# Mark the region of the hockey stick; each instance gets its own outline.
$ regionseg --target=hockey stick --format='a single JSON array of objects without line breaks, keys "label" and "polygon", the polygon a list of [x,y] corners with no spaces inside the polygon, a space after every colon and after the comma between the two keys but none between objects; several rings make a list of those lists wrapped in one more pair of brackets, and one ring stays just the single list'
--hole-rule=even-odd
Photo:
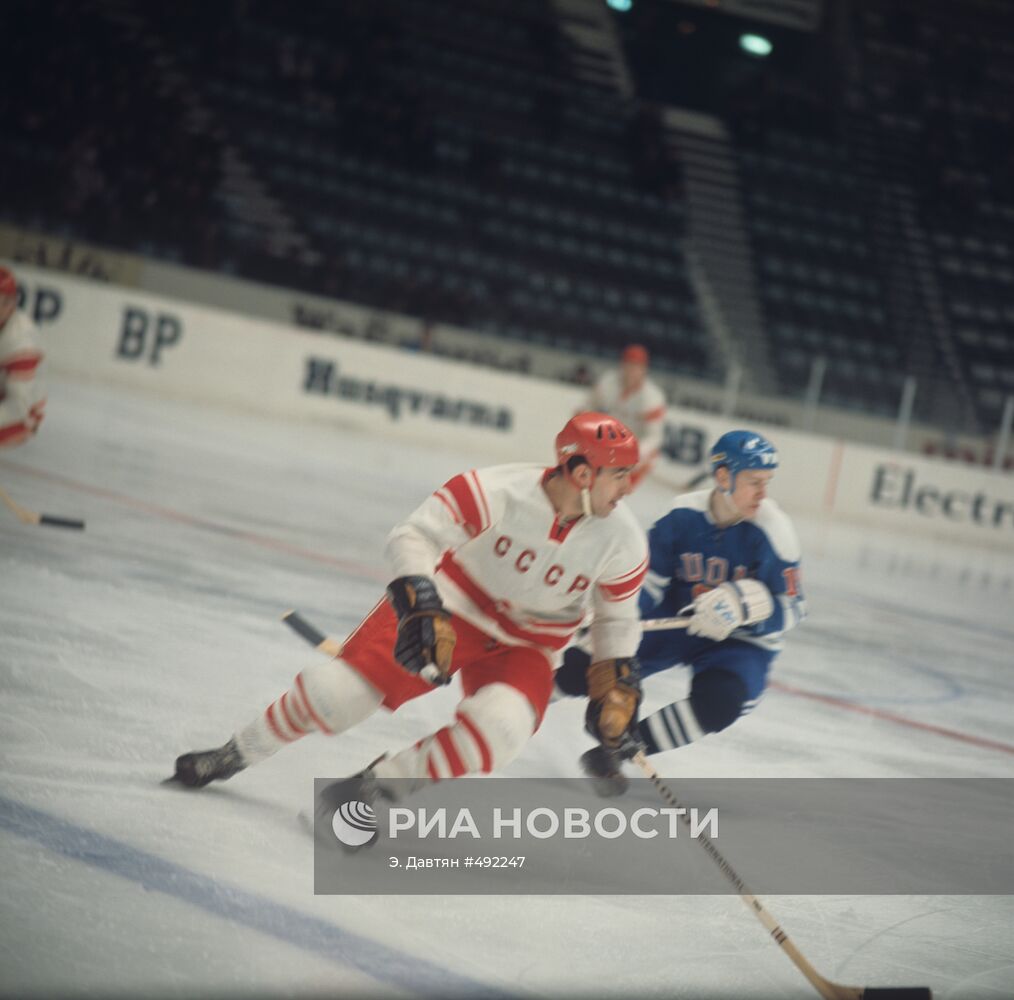
[{"label": "hockey stick", "polygon": [[[743,901],[753,912],[793,963],[813,986],[824,1000],[933,1000],[929,987],[853,987],[837,984],[823,977],[802,954],[757,897],[752,894],[746,885],[714,844],[705,834],[697,830],[695,839],[701,844],[729,882],[735,887]],[[648,761],[645,753],[642,749],[631,758],[652,782],[662,799],[677,810],[677,814],[689,830],[690,822],[687,811],[681,807],[672,791],[660,778],[657,772]]]},{"label": "hockey stick", "polygon": [[314,646],[322,652],[333,657],[340,656],[342,649],[342,644],[333,639],[328,638],[305,619],[296,610],[289,610],[282,617],[282,621],[310,644]]},{"label": "hockey stick", "polygon": [[86,527],[84,520],[63,518],[37,512],[18,504],[6,491],[0,488],[0,499],[22,522],[27,524],[60,527],[82,530]]},{"label": "hockey stick", "polygon": [[[326,636],[312,625],[295,610],[291,610],[282,615],[282,621],[308,642],[327,655],[334,657],[340,656],[343,648],[341,643]],[[419,671],[419,676],[435,686],[443,685],[449,682],[435,665],[431,664]]]},{"label": "hockey stick", "polygon": [[666,618],[641,620],[642,631],[656,631],[674,629],[685,629],[691,621],[691,616],[679,616]]},{"label": "hockey stick", "polygon": [[[753,895],[732,867],[707,836],[699,831],[694,831],[695,836],[725,876],[736,888],[744,902],[755,914],[790,959],[815,988],[824,1000],[932,1000],[932,993],[928,987],[849,987],[834,983],[819,974],[788,937],[757,897]],[[293,609],[282,616],[283,622],[310,644],[328,655],[337,656],[341,651],[341,644],[327,637]],[[690,825],[689,812],[682,807],[669,787],[664,784],[642,750],[636,753],[632,759],[653,783],[663,800],[677,810],[677,815],[689,829]],[[655,620],[655,629],[685,627],[688,617]]]},{"label": "hockey stick", "polygon": [[[337,656],[341,655],[342,644],[333,639],[327,637],[295,610],[289,610],[282,617],[282,621],[309,643],[328,655]],[[646,620],[641,622],[643,631],[654,631],[686,628],[691,619],[688,615],[666,618]]]}]

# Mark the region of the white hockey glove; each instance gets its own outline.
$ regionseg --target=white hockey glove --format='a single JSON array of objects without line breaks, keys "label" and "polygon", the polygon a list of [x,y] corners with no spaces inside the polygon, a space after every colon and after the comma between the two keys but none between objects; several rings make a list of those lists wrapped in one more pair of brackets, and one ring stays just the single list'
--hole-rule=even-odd
[{"label": "white hockey glove", "polygon": [[771,593],[762,582],[748,578],[737,581],[725,583],[700,595],[685,611],[692,611],[692,617],[686,631],[690,635],[698,635],[716,641],[722,641],[738,628],[763,621],[771,615],[774,609]]}]

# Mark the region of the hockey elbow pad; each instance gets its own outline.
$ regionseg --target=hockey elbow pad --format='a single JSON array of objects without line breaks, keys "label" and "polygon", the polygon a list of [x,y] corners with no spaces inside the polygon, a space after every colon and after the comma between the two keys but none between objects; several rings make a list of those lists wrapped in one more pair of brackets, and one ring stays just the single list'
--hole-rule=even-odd
[{"label": "hockey elbow pad", "polygon": [[449,612],[444,608],[433,580],[424,576],[405,576],[392,581],[387,588],[387,596],[398,618],[398,633],[394,651],[395,660],[410,672],[420,674],[435,683],[445,684],[449,681],[452,658],[456,639]]},{"label": "hockey elbow pad", "polygon": [[587,672],[589,702],[586,710],[585,723],[587,731],[604,746],[610,749],[617,749],[625,742],[627,737],[633,736],[637,725],[637,713],[641,698],[641,690],[639,664],[636,657],[603,660],[591,664]]}]

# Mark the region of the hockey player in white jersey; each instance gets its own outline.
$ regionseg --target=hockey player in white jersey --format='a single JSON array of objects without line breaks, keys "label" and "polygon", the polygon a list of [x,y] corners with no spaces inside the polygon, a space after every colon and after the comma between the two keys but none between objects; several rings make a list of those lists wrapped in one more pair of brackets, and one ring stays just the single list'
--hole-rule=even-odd
[{"label": "hockey player in white jersey", "polygon": [[647,376],[649,360],[648,351],[642,345],[630,344],[622,351],[620,368],[604,372],[591,391],[589,409],[611,414],[630,428],[638,439],[640,448],[640,461],[632,477],[634,488],[651,471],[663,443],[664,424],[667,408],[666,398],[662,389]]},{"label": "hockey player in white jersey", "polygon": [[[800,546],[789,517],[765,493],[778,465],[777,451],[769,441],[752,431],[738,430],[723,434],[709,453],[715,488],[678,496],[672,509],[657,521],[649,532],[650,569],[639,601],[643,620],[692,613],[687,629],[646,632],[637,651],[642,678],[682,663],[693,672],[690,695],[640,720],[635,738],[618,751],[599,746],[585,753],[580,762],[602,794],[619,794],[627,783],[619,768],[624,757],[643,747],[650,755],[679,747],[726,728],[756,705],[766,685],[769,667],[782,645],[782,635],[805,618],[806,610],[800,584]],[[589,656],[579,645],[567,650],[555,680],[559,694],[583,695]]]},{"label": "hockey player in white jersey", "polygon": [[587,727],[604,744],[615,747],[634,728],[640,692],[634,655],[640,638],[637,598],[647,569],[647,539],[623,500],[638,459],[638,441],[624,425],[606,414],[586,413],[571,419],[556,438],[556,467],[521,464],[478,469],[452,478],[390,532],[386,550],[394,578],[383,598],[345,642],[340,657],[319,661],[298,674],[293,687],[219,749],[179,756],[174,778],[194,788],[231,776],[311,732],[342,734],[383,707],[391,711],[459,675],[464,695],[454,721],[411,746],[383,757],[354,778],[333,785],[335,799],[388,797],[428,782],[502,768],[517,756],[540,723],[553,688],[553,667],[579,626],[591,616]]},{"label": "hockey player in white jersey", "polygon": [[39,377],[43,354],[38,345],[34,326],[26,316],[17,310],[17,289],[14,277],[6,268],[0,267],[0,447],[12,447],[23,443],[36,433],[44,415],[45,397]]}]

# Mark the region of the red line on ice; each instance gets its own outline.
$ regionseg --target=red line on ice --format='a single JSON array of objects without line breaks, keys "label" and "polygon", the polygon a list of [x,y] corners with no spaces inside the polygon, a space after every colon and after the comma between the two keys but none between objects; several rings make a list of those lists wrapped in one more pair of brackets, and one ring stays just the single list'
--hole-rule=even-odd
[{"label": "red line on ice", "polygon": [[[216,531],[267,548],[337,567],[348,573],[383,583],[388,577],[371,567],[345,560],[254,532],[238,529],[110,490],[84,483],[56,473],[42,470],[5,458],[0,460],[0,465],[22,473],[61,484],[69,488],[100,497],[180,523]],[[845,698],[811,692],[775,681],[768,686],[784,693],[806,698],[859,714],[865,715],[981,747],[1014,755],[1014,745],[907,718],[898,714],[852,702]]]},{"label": "red line on ice", "polygon": [[796,696],[803,697],[860,714],[871,716],[879,719],[985,748],[997,750],[1005,753],[1014,754],[1014,745],[915,720],[884,710],[855,703],[847,699],[808,691],[775,681],[768,685],[773,689]]}]

